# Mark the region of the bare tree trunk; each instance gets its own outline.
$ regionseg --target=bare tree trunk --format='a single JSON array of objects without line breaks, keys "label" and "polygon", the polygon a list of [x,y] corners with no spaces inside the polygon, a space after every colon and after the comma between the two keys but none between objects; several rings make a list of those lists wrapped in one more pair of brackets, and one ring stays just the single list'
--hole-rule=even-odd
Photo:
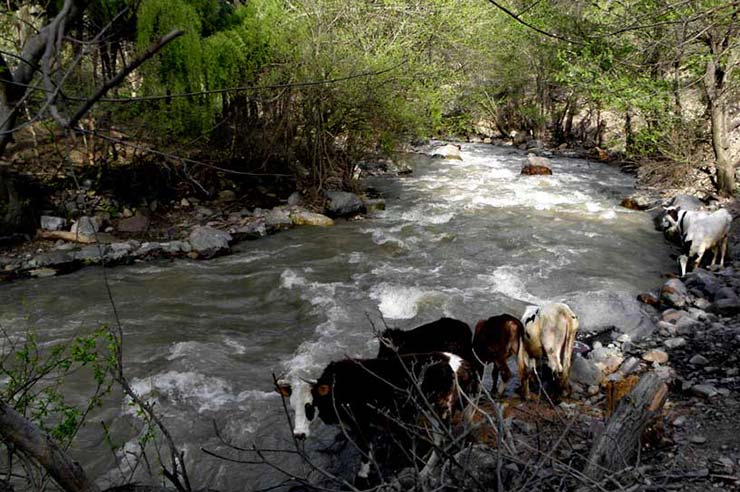
[{"label": "bare tree trunk", "polygon": [[621,470],[632,465],[632,461],[637,452],[641,437],[644,429],[658,418],[667,397],[668,387],[655,373],[649,373],[643,377],[633,391],[620,402],[616,410],[608,422],[606,428],[596,440],[591,450],[586,468],[585,475],[595,480],[600,480],[605,474]]},{"label": "bare tree trunk", "polygon": [[726,106],[722,97],[715,100],[709,100],[712,144],[716,160],[717,182],[718,191],[724,195],[731,196],[735,188],[735,167],[731,159],[727,135],[727,115]]},{"label": "bare tree trunk", "polygon": [[78,463],[72,461],[66,454],[53,440],[30,421],[17,412],[5,402],[0,400],[0,433],[5,441],[12,443],[16,448],[29,455],[45,468],[48,473],[59,485],[65,492],[99,492],[99,488],[87,476]]}]

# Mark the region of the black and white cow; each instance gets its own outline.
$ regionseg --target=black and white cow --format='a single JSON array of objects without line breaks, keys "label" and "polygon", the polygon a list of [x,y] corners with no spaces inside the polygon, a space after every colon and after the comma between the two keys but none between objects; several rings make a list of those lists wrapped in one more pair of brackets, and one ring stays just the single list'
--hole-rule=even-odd
[{"label": "black and white cow", "polygon": [[[342,425],[353,438],[363,455],[361,467],[357,475],[358,479],[367,480],[371,465],[373,444],[378,437],[391,435],[396,439],[404,439],[403,430],[406,426],[416,427],[422,415],[435,415],[427,424],[433,427],[448,424],[453,414],[463,408],[468,398],[476,390],[477,380],[469,364],[456,354],[437,352],[433,353],[404,355],[383,359],[347,359],[330,363],[315,383],[304,385],[309,390],[296,394],[291,386],[279,380],[277,390],[284,396],[289,396],[291,405],[295,413],[294,436],[301,439],[308,436],[310,424],[319,418],[327,425]],[[426,474],[438,459],[433,451],[425,467]],[[438,430],[433,436],[437,445],[440,434]]]},{"label": "black and white cow", "polygon": [[475,356],[473,350],[471,329],[464,321],[443,317],[436,321],[428,323],[408,331],[397,329],[387,329],[379,335],[379,345],[378,358],[387,358],[394,357],[398,354],[406,354],[436,352],[448,352],[460,356],[470,364],[476,373],[482,375],[483,366]]}]

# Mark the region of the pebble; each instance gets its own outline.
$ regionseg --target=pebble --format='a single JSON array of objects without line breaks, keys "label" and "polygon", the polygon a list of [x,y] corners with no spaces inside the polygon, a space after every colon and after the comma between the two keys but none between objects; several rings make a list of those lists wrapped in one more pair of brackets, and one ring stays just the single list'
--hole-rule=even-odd
[{"label": "pebble", "polygon": [[673,420],[672,425],[676,427],[681,427],[685,425],[687,421],[687,420],[686,416],[680,416]]},{"label": "pebble", "polygon": [[658,349],[654,349],[642,355],[642,359],[648,362],[652,362],[661,364],[665,364],[668,360],[668,354],[663,351]]},{"label": "pebble", "polygon": [[693,435],[689,437],[689,441],[695,444],[704,444],[707,440],[708,439],[704,436],[700,435]]},{"label": "pebble", "polygon": [[707,359],[703,356],[699,354],[695,354],[689,361],[690,364],[694,365],[703,366],[709,363],[708,359]]},{"label": "pebble", "polygon": [[715,387],[710,384],[700,384],[692,387],[691,392],[696,396],[707,398],[711,398],[719,393]]},{"label": "pebble", "polygon": [[670,338],[664,341],[664,344],[667,348],[672,349],[678,348],[683,346],[686,344],[686,340],[682,337],[676,337],[674,338]]}]

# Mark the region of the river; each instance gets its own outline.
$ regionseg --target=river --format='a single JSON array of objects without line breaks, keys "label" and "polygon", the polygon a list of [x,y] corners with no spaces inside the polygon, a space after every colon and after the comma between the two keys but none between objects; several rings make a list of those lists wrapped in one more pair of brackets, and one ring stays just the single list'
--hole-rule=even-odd
[{"label": "river", "polygon": [[[194,485],[229,491],[254,490],[279,483],[281,475],[268,467],[225,462],[203,454],[202,447],[243,460],[254,459],[253,453],[229,451],[214,435],[214,421],[233,444],[290,449],[292,442],[279,396],[272,389],[272,373],[317,377],[328,361],[346,356],[371,356],[377,349],[371,323],[408,328],[448,315],[473,324],[479,319],[504,312],[520,315],[527,304],[566,300],[580,316],[582,331],[598,331],[614,326],[626,332],[639,330],[643,322],[635,295],[659,285],[661,273],[672,269],[667,245],[646,214],[618,207],[619,199],[632,191],[634,179],[607,165],[566,158],[552,158],[554,176],[519,176],[526,155],[511,149],[465,143],[461,162],[413,158],[414,173],[408,176],[372,178],[369,183],[383,193],[388,208],[359,221],[341,221],[329,229],[300,228],[234,247],[234,254],[209,261],[158,261],[108,269],[108,279],[125,332],[126,373],[139,393],[155,401],[176,441],[184,447]],[[0,325],[16,337],[33,328],[46,343],[65,340],[114,320],[101,268],[91,267],[63,277],[21,281],[0,287]],[[104,486],[126,474],[132,465],[123,452],[135,450],[138,427],[136,415],[120,394],[113,394],[92,421],[106,420],[119,450],[106,452],[99,425],[91,424],[73,451]],[[308,451],[326,460],[315,448],[332,443],[333,432],[322,430]],[[71,398],[86,399],[83,381],[70,381],[66,390]],[[300,473],[290,456],[275,453],[274,460]]]}]

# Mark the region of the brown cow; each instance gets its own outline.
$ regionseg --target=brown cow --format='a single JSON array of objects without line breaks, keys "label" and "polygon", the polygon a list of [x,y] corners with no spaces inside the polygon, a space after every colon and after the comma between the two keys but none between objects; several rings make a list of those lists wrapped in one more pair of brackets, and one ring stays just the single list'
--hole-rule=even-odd
[{"label": "brown cow", "polygon": [[520,341],[524,332],[523,324],[518,318],[507,314],[490,317],[486,320],[481,320],[477,323],[473,340],[473,350],[476,357],[483,363],[493,363],[491,392],[496,392],[499,372],[504,384],[512,378],[512,373],[507,364],[507,360],[518,353]]}]

